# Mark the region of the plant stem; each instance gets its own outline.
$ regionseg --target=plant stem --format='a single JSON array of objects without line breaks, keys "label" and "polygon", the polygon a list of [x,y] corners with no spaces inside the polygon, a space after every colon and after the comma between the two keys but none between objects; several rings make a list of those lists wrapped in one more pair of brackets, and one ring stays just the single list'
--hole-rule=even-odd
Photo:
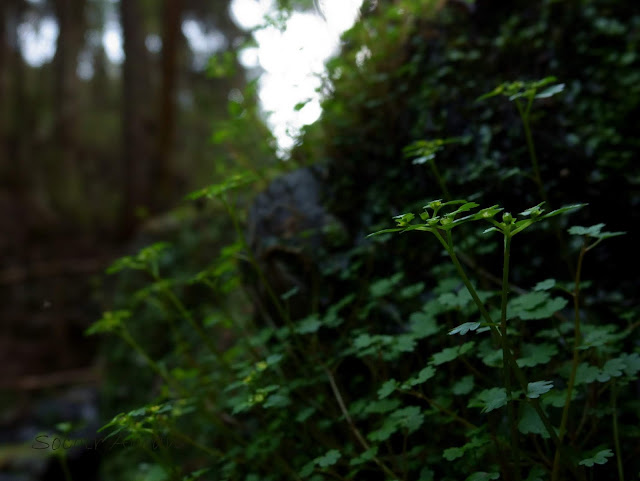
[{"label": "plant stem", "polygon": [[548,200],[540,172],[539,165],[532,136],[529,120],[530,120],[530,111],[533,101],[533,97],[529,99],[526,111],[522,106],[519,100],[516,99],[515,103],[521,118],[525,135],[530,158],[534,173],[534,179],[538,187],[541,198],[546,202]]},{"label": "plant stem", "polygon": [[183,318],[185,319],[198,335],[201,340],[207,347],[210,352],[221,365],[226,365],[222,361],[215,347],[212,343],[209,338],[200,326],[196,322],[191,314],[184,305],[173,292],[168,288],[164,288],[163,292],[178,311]]},{"label": "plant stem", "polygon": [[436,164],[435,159],[433,159],[429,162],[431,167],[432,172],[436,179],[441,189],[446,200],[451,200],[451,196],[443,179]]},{"label": "plant stem", "polygon": [[65,481],[72,481],[72,477],[68,465],[66,453],[63,453],[59,458],[61,467],[63,472]]},{"label": "plant stem", "polygon": [[[369,445],[355,425],[345,405],[342,397],[336,383],[333,375],[330,370],[325,368],[325,373],[328,378],[333,394],[337,401],[341,411],[350,428],[354,435],[365,451],[370,449]],[[392,479],[400,479],[385,463],[376,456],[371,459]]]},{"label": "plant stem", "polygon": [[511,446],[514,465],[514,472],[516,481],[520,480],[520,464],[518,442],[518,433],[515,415],[511,384],[511,370],[509,361],[510,349],[507,333],[507,305],[509,289],[509,275],[510,253],[511,241],[510,226],[508,223],[504,235],[503,275],[502,282],[501,311],[501,326],[503,358],[503,364],[505,383],[505,388],[508,402],[507,406],[509,423],[511,435]]},{"label": "plant stem", "polygon": [[147,363],[168,385],[173,387],[180,392],[184,392],[182,388],[170,377],[166,370],[160,367],[146,352],[131,335],[125,327],[120,334],[120,337],[136,351]]},{"label": "plant stem", "polygon": [[622,461],[622,454],[620,444],[619,429],[617,415],[617,388],[615,380],[611,380],[611,396],[612,418],[612,425],[614,440],[614,446],[616,454],[618,477],[619,481],[624,481],[624,473]]},{"label": "plant stem", "polygon": [[256,272],[268,295],[282,319],[288,326],[291,334],[294,335],[294,327],[292,322],[282,303],[273,290],[265,276],[263,271],[260,267],[250,247],[247,243],[234,210],[227,199],[223,197],[221,200],[232,221],[238,240],[247,253],[247,259]]},{"label": "plant stem", "polygon": [[462,417],[457,414],[453,411],[445,407],[440,405],[431,399],[419,392],[414,390],[406,391],[399,391],[408,394],[423,400],[427,402],[431,407],[441,412],[450,416],[455,420],[460,423],[467,428],[473,430],[478,429],[478,427]]},{"label": "plant stem", "polygon": [[[489,326],[496,340],[500,340],[501,335],[472,285],[458,259],[455,252],[450,231],[447,231],[447,237],[449,242],[445,241],[442,236],[437,230],[431,231],[441,243],[449,255],[458,273],[477,306],[482,316]],[[541,407],[538,399],[526,397],[527,401],[533,407],[544,426],[547,432],[558,449],[563,450],[558,436],[549,419],[544,412]],[[507,349],[507,361],[511,368],[516,379],[520,385],[521,389],[526,393],[528,388],[528,383],[526,377],[513,358],[512,353]],[[584,479],[584,475],[576,469],[574,465],[569,462],[568,466],[577,479]]]},{"label": "plant stem", "polygon": [[[580,360],[579,349],[581,341],[580,316],[580,283],[581,273],[584,257],[587,251],[586,242],[582,247],[578,259],[573,296],[574,304],[574,341],[572,365],[567,387],[567,391],[558,435],[560,442],[562,442],[566,432],[573,390],[574,389],[578,365]],[[555,455],[552,476],[552,481],[557,481],[559,474],[560,454],[560,449],[558,448]]]}]

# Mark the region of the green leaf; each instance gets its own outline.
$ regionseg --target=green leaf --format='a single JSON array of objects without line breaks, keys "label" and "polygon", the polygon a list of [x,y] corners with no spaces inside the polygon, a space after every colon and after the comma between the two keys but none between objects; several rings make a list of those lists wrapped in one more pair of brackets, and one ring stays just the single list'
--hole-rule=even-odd
[{"label": "green leaf", "polygon": [[434,471],[427,467],[423,467],[421,471],[420,472],[419,477],[417,481],[434,481]]},{"label": "green leaf", "polygon": [[624,335],[619,333],[617,326],[611,324],[599,325],[585,324],[582,328],[583,339],[578,349],[584,350],[595,347],[599,347],[614,343],[620,340]]},{"label": "green leaf", "polygon": [[497,205],[495,205],[490,207],[482,209],[471,216],[473,220],[487,220],[493,218],[495,215],[504,210]]},{"label": "green leaf", "polygon": [[542,364],[547,364],[558,351],[557,347],[555,345],[547,343],[542,343],[540,344],[524,344],[522,347],[522,357],[516,361],[519,367],[533,367]]},{"label": "green leaf", "polygon": [[399,384],[395,379],[390,379],[384,383],[377,393],[379,399],[384,399],[390,395],[398,388]]},{"label": "green leaf", "polygon": [[411,221],[415,218],[415,214],[411,213],[407,213],[399,215],[393,217],[399,227],[404,227],[410,224]]},{"label": "green leaf", "polygon": [[417,376],[411,378],[405,382],[402,386],[404,388],[411,387],[422,384],[433,377],[436,371],[432,366],[427,366],[420,371]]},{"label": "green leaf", "polygon": [[144,475],[144,481],[164,481],[169,479],[169,475],[162,466],[155,464],[148,468]]},{"label": "green leaf", "polygon": [[437,321],[433,314],[421,311],[410,314],[409,321],[413,335],[417,338],[425,338],[437,333],[440,331]]},{"label": "green leaf", "polygon": [[596,380],[600,372],[599,368],[595,366],[592,366],[585,362],[579,364],[576,372],[575,385],[586,384],[590,384]]},{"label": "green leaf", "polygon": [[[542,397],[542,401],[544,405],[558,408],[562,408],[566,403],[567,390],[566,389],[562,390],[553,390],[547,393]],[[578,392],[574,388],[571,398],[573,400],[577,398]]]},{"label": "green leaf", "polygon": [[322,322],[318,318],[316,315],[310,315],[304,319],[300,321],[300,322],[296,328],[296,332],[300,334],[308,334],[317,332],[320,327],[322,326]]},{"label": "green leaf", "polygon": [[403,277],[403,273],[397,273],[390,277],[378,280],[371,284],[369,288],[371,296],[375,298],[383,297],[390,294],[396,290],[397,284],[401,281]]},{"label": "green leaf", "polygon": [[315,413],[316,409],[316,408],[310,406],[303,409],[299,412],[298,413],[295,418],[296,422],[303,423],[311,416]]},{"label": "green leaf", "polygon": [[568,301],[560,297],[552,298],[547,292],[541,291],[535,291],[517,297],[508,302],[508,318],[520,317],[523,320],[529,320],[544,319],[548,318],[558,311],[562,309],[567,305]]},{"label": "green leaf", "polygon": [[622,231],[614,232],[601,232],[601,229],[606,225],[602,223],[588,227],[576,226],[569,228],[568,232],[572,235],[584,236],[596,238],[601,240],[622,235],[627,233]]},{"label": "green leaf", "polygon": [[457,334],[464,335],[468,333],[469,331],[473,331],[480,327],[481,323],[479,322],[468,322],[458,326],[450,331],[448,335],[453,335]]},{"label": "green leaf", "polygon": [[606,463],[608,458],[613,456],[611,449],[605,449],[607,450],[602,450],[598,452],[593,456],[589,458],[582,459],[579,463],[579,465],[583,465],[587,467],[592,467],[596,464],[602,465]]},{"label": "green leaf", "polygon": [[310,98],[309,98],[297,103],[294,107],[294,111],[298,112],[299,111],[303,109],[312,99]]},{"label": "green leaf", "polygon": [[308,477],[312,474],[314,470],[316,465],[315,460],[312,460],[304,465],[300,471],[299,474],[304,478]]},{"label": "green leaf", "polygon": [[337,449],[332,449],[327,452],[323,456],[316,458],[315,462],[319,467],[324,468],[334,465],[341,456],[341,454]]},{"label": "green leaf", "polygon": [[418,282],[418,283],[410,285],[401,289],[399,295],[401,298],[408,299],[415,297],[424,291],[425,286],[424,282]]},{"label": "green leaf", "polygon": [[398,232],[404,230],[401,228],[390,228],[388,229],[384,229],[367,235],[367,238],[389,233],[393,233]]},{"label": "green leaf", "polygon": [[548,478],[547,474],[544,469],[540,466],[538,465],[534,465],[529,472],[529,474],[525,480],[526,481],[544,481]]},{"label": "green leaf", "polygon": [[504,406],[507,404],[506,389],[497,387],[484,390],[477,394],[469,403],[469,407],[481,407],[483,413],[487,413]]},{"label": "green leaf", "polygon": [[619,377],[623,375],[623,371],[626,367],[624,360],[620,358],[615,358],[607,361],[601,370],[596,379],[600,382],[605,382],[609,381],[613,377]]},{"label": "green leaf", "polygon": [[541,395],[549,391],[553,388],[553,381],[535,381],[537,382],[532,382],[528,384],[527,393],[527,398],[537,398]]},{"label": "green leaf", "polygon": [[391,413],[390,418],[397,424],[398,428],[406,429],[410,433],[415,431],[424,423],[424,415],[420,407],[416,406],[406,406],[408,407],[401,408]]},{"label": "green leaf", "polygon": [[351,459],[349,464],[352,466],[356,466],[368,462],[372,460],[376,457],[379,447],[375,446],[368,449],[358,456],[358,457]]},{"label": "green leaf", "polygon": [[119,332],[124,326],[124,321],[131,318],[131,312],[126,310],[120,310],[116,311],[108,311],[104,312],[102,318],[97,321],[85,331],[85,335],[92,335],[102,333],[106,333]]},{"label": "green leaf", "polygon": [[186,198],[189,200],[196,200],[204,197],[211,198],[219,198],[228,192],[254,182],[258,179],[257,174],[247,171],[227,176],[223,182],[209,186],[189,194]]},{"label": "green leaf", "polygon": [[577,204],[567,205],[546,214],[540,217],[539,219],[545,219],[561,214],[574,210],[580,209],[588,204],[584,203],[582,204]]},{"label": "green leaf", "polygon": [[455,395],[464,395],[468,394],[473,390],[474,384],[474,380],[473,375],[468,375],[463,377],[452,386],[452,393]]},{"label": "green leaf", "polygon": [[565,84],[557,84],[551,86],[536,94],[535,97],[537,99],[548,98],[553,96],[563,91],[565,86]]},{"label": "green leaf", "polygon": [[521,418],[517,427],[522,434],[537,434],[546,439],[550,437],[550,436],[539,416],[529,403],[524,403]]},{"label": "green leaf", "polygon": [[575,226],[568,229],[569,234],[573,235],[584,236],[597,236],[605,225],[604,223],[600,223],[589,227]]},{"label": "green leaf", "polygon": [[452,447],[454,448],[449,448],[444,450],[443,454],[443,458],[447,460],[448,461],[452,461],[461,457],[465,454],[465,450],[463,448],[457,447]]},{"label": "green leaf", "polygon": [[184,476],[181,481],[195,481],[205,474],[211,470],[211,468],[204,468],[192,472],[188,475]]},{"label": "green leaf", "polygon": [[358,410],[354,410],[354,412],[362,411],[368,414],[383,414],[398,409],[402,403],[397,399],[392,399],[384,398],[386,399],[374,400],[366,400],[364,407],[360,407]]},{"label": "green leaf", "polygon": [[461,346],[455,346],[450,348],[446,348],[438,353],[434,354],[431,362],[435,365],[440,365],[453,360],[469,351],[476,344],[472,341],[466,343]]},{"label": "green leaf", "polygon": [[445,460],[452,461],[461,457],[468,451],[474,451],[478,448],[488,443],[488,439],[481,437],[473,437],[469,442],[464,445],[460,447],[456,447],[450,448],[444,450],[443,455]]},{"label": "green leaf", "polygon": [[358,335],[354,341],[354,346],[358,349],[364,349],[370,346],[374,343],[375,339],[370,335],[366,333]]},{"label": "green leaf", "polygon": [[493,472],[489,473],[485,472],[475,472],[466,478],[465,481],[481,481],[496,480],[500,478],[500,474],[497,472]]},{"label": "green leaf", "polygon": [[533,289],[535,291],[544,291],[552,289],[556,284],[556,283],[555,279],[549,279],[545,280],[538,283],[536,285]]},{"label": "green leaf", "polygon": [[632,377],[636,376],[640,369],[640,355],[637,353],[628,354],[623,352],[620,356],[620,359],[622,359],[625,365],[624,371],[627,376]]},{"label": "green leaf", "polygon": [[544,209],[542,209],[542,205],[546,202],[543,202],[526,210],[520,213],[519,215],[526,216],[530,216],[534,218],[539,216],[540,215],[544,212]]},{"label": "green leaf", "polygon": [[468,291],[465,289],[461,290],[457,293],[448,292],[443,294],[438,297],[438,302],[444,306],[450,309],[455,309],[462,308],[469,304],[472,300],[472,298]]}]

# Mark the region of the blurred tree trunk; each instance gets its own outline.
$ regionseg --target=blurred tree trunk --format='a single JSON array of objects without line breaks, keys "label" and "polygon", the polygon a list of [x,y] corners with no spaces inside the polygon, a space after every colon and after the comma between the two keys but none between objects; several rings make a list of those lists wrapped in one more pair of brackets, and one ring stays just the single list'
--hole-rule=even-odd
[{"label": "blurred tree trunk", "polygon": [[8,96],[7,95],[7,65],[8,43],[7,32],[6,28],[8,17],[7,13],[9,1],[0,3],[0,175],[4,174],[8,160],[6,122],[7,115],[6,108]]},{"label": "blurred tree trunk", "polygon": [[178,57],[181,37],[180,33],[181,17],[183,9],[183,0],[165,0],[163,12],[162,53],[161,61],[162,67],[160,98],[160,106],[157,161],[155,168],[155,181],[156,191],[155,204],[161,208],[167,207],[177,193],[174,179],[177,172],[173,163],[176,128],[176,93]]},{"label": "blurred tree trunk", "polygon": [[63,183],[64,200],[68,207],[75,205],[81,200],[81,170],[79,164],[79,138],[78,134],[79,100],[78,94],[79,88],[79,79],[77,75],[78,58],[84,43],[85,20],[84,16],[86,0],[54,0],[54,6],[59,28],[59,34],[54,62],[55,74],[55,91],[54,99],[56,123],[56,142],[61,162],[59,167],[63,178],[54,180]]},{"label": "blurred tree trunk", "polygon": [[149,88],[148,65],[145,44],[144,24],[140,9],[140,0],[120,0],[120,11],[125,57],[123,69],[123,110],[122,115],[123,129],[124,197],[121,226],[121,236],[128,237],[134,232],[139,214],[148,210],[150,197],[150,186],[149,177],[150,169],[149,144],[150,124],[147,118],[145,109],[148,104]]}]

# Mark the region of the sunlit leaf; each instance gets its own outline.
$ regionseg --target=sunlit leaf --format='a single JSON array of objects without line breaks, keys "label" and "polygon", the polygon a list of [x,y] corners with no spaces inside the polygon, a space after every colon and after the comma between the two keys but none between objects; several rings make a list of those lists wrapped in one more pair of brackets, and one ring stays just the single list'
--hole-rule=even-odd
[{"label": "sunlit leaf", "polygon": [[553,381],[535,381],[537,382],[532,382],[528,384],[527,390],[527,394],[526,394],[528,398],[537,398],[541,395],[553,389]]},{"label": "sunlit leaf", "polygon": [[579,464],[588,467],[592,467],[596,464],[603,465],[609,460],[606,458],[612,457],[613,453],[610,448],[605,450],[602,450],[598,452],[593,456],[589,458],[586,458],[580,461]]}]

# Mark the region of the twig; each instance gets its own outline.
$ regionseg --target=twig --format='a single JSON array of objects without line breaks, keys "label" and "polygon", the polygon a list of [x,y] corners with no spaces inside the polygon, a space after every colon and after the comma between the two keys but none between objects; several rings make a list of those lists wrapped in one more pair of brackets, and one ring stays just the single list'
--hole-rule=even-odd
[{"label": "twig", "polygon": [[[324,370],[327,376],[334,395],[339,405],[341,411],[354,435],[363,448],[363,449],[367,451],[371,448],[355,425],[350,415],[347,410],[339,390],[335,382],[333,374],[327,369]],[[392,479],[400,479],[397,475],[378,458],[375,456],[371,459]]]}]

